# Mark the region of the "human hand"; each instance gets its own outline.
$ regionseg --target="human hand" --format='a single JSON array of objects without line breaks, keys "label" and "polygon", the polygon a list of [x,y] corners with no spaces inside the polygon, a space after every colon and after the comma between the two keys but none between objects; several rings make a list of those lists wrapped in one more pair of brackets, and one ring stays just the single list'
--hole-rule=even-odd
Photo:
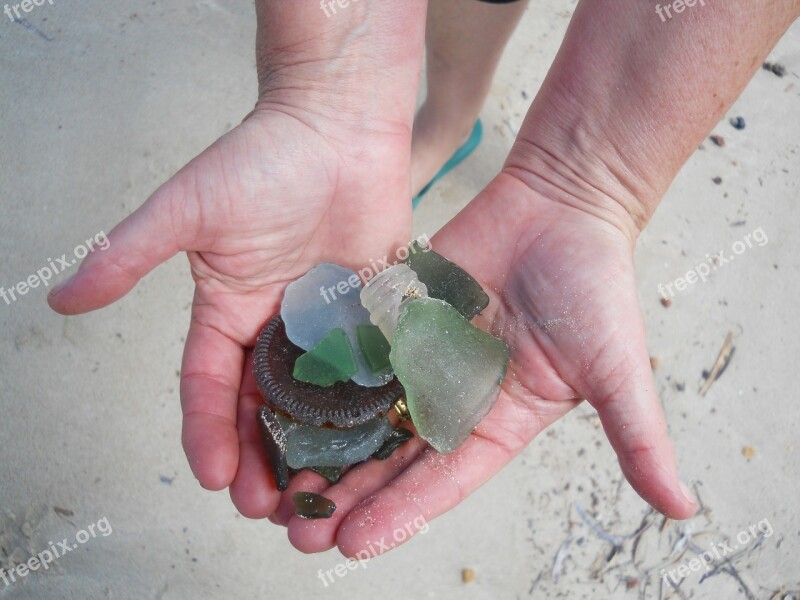
[{"label": "human hand", "polygon": [[285,286],[322,261],[357,267],[376,261],[409,240],[411,215],[409,171],[411,131],[424,35],[425,0],[413,0],[403,5],[353,6],[330,20],[318,5],[290,6],[282,0],[258,0],[257,64],[259,79],[259,103],[246,120],[193,160],[109,234],[110,248],[87,257],[76,274],[51,292],[48,301],[56,311],[73,315],[102,307],[124,296],[148,272],[179,251],[187,251],[196,287],[182,369],[183,444],[193,472],[203,486],[216,491],[230,486],[233,501],[245,516],[263,517],[274,512],[280,497],[268,472],[255,427],[255,409],[262,401],[254,385],[249,351],[261,327],[277,310]]},{"label": "human hand", "polygon": [[[439,456],[416,438],[400,449],[388,462],[360,464],[330,488],[314,474],[300,474],[288,491],[317,488],[337,503],[337,510],[328,521],[308,522],[291,516],[290,506],[282,504],[273,519],[288,523],[290,541],[303,551],[320,551],[336,545],[349,557],[422,517],[429,520],[449,509],[493,475],[542,430],[586,397],[595,406],[624,472],[633,487],[657,509],[674,518],[687,518],[698,507],[679,482],[663,415],[655,393],[635,284],[632,251],[636,238],[685,161],[720,119],[800,12],[800,2],[783,3],[767,12],[757,2],[743,2],[737,11],[712,6],[666,26],[646,4],[625,0],[623,10],[609,2],[579,2],[558,55],[529,111],[503,173],[432,241],[435,249],[464,267],[482,283],[494,300],[478,323],[506,338],[512,349],[510,370],[498,402],[464,446],[450,455]],[[690,51],[699,45],[715,50],[701,55]]]},{"label": "human hand", "polygon": [[[481,282],[492,301],[475,323],[504,338],[511,348],[511,364],[496,405],[463,446],[451,454],[440,455],[416,437],[386,461],[371,461],[353,468],[333,487],[313,473],[302,473],[293,480],[274,519],[288,525],[290,542],[303,551],[321,551],[337,545],[345,555],[353,556],[411,523],[427,522],[450,509],[494,475],[544,429],[586,398],[596,409],[628,481],[645,500],[671,518],[687,518],[697,510],[696,502],[682,491],[665,422],[655,390],[635,283],[630,232],[597,214],[547,198],[507,172],[498,176],[479,197],[432,239],[434,248],[466,269]],[[338,506],[331,519],[310,522],[291,515],[290,493],[302,490],[321,492]]]},{"label": "human hand", "polygon": [[[323,260],[357,267],[384,256],[390,248],[409,242],[411,213],[408,168],[409,146],[408,129],[385,126],[379,130],[320,134],[302,120],[269,107],[261,107],[185,167],[109,234],[110,246],[105,252],[90,254],[74,277],[52,291],[48,301],[57,312],[75,314],[102,307],[122,297],[148,272],[180,250],[187,251],[196,287],[181,376],[181,394],[184,416],[183,443],[194,474],[205,488],[219,490],[231,485],[238,470],[237,483],[232,490],[235,502],[244,514],[266,516],[278,501],[268,476],[263,476],[261,449],[248,423],[236,422],[246,351],[267,319],[276,312],[285,286]],[[259,478],[260,485],[246,483]]]}]

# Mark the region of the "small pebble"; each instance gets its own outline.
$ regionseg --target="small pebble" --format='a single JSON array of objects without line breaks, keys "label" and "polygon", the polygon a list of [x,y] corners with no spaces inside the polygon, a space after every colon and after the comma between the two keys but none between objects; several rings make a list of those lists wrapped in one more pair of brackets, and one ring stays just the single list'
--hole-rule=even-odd
[{"label": "small pebble", "polygon": [[652,369],[654,370],[659,368],[661,364],[660,359],[657,357],[651,357],[650,360],[650,364]]},{"label": "small pebble", "polygon": [[742,454],[744,457],[749,459],[754,457],[755,455],[755,451],[754,447],[746,446],[742,448]]},{"label": "small pebble", "polygon": [[475,573],[473,569],[469,568],[462,569],[462,581],[465,583],[469,583],[473,582],[475,577]]},{"label": "small pebble", "polygon": [[724,147],[725,145],[725,141],[723,137],[719,135],[715,134],[709,137],[709,138],[716,146],[720,147]]},{"label": "small pebble", "polygon": [[746,125],[745,119],[741,116],[737,116],[729,120],[730,124],[737,130],[741,130],[745,129]]},{"label": "small pebble", "polygon": [[722,182],[722,178],[718,176],[717,176],[713,178],[712,179],[713,183],[717,184],[715,185],[720,185]]},{"label": "small pebble", "polygon": [[765,62],[762,66],[763,69],[771,72],[779,77],[783,77],[786,73],[786,68],[779,63],[775,63]]}]

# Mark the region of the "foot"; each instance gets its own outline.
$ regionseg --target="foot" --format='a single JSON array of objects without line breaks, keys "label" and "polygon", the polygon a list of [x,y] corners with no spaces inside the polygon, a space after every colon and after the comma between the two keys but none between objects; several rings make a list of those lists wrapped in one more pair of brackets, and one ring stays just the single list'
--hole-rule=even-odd
[{"label": "foot", "polygon": [[417,195],[434,177],[460,146],[466,142],[470,135],[478,115],[467,114],[463,116],[443,115],[441,110],[434,110],[427,103],[422,105],[415,118],[412,137],[411,160],[411,185],[412,197]]}]

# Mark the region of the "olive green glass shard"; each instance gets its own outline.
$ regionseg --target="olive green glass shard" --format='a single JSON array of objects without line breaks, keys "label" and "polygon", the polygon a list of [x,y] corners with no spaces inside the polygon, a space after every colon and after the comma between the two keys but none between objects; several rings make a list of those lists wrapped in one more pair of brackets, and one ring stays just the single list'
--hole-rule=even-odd
[{"label": "olive green glass shard", "polygon": [[329,482],[333,484],[337,483],[341,476],[343,471],[343,467],[320,467],[312,466],[308,469],[317,473],[323,477]]},{"label": "olive green glass shard", "polygon": [[442,300],[454,307],[459,313],[469,320],[481,312],[489,304],[489,297],[475,279],[460,267],[434,251],[426,248],[415,241],[409,246],[409,255],[405,263],[417,274],[418,279],[427,286],[428,296]]},{"label": "olive green glass shard", "polygon": [[505,342],[472,325],[453,307],[441,300],[430,298],[421,298],[403,301],[397,326],[394,333],[390,357],[396,376],[405,388],[409,412],[419,435],[441,453],[451,452],[463,443],[477,424],[488,414],[498,397],[501,383],[505,375],[509,358],[509,350]]},{"label": "olive green glass shard", "polygon": [[372,374],[376,375],[391,370],[391,364],[389,359],[390,345],[381,331],[380,328],[374,325],[359,325],[357,328],[357,336],[361,352],[365,359],[365,361]]},{"label": "olive green glass shard", "polygon": [[286,454],[287,440],[283,428],[272,411],[265,405],[261,405],[258,410],[258,421],[261,438],[275,481],[277,490],[284,491],[288,488],[289,476]]},{"label": "olive green glass shard", "polygon": [[294,366],[293,377],[297,380],[317,385],[323,387],[328,387],[339,381],[348,381],[358,370],[350,340],[343,328],[334,328],[312,349],[298,357]]},{"label": "olive green glass shard", "polygon": [[395,450],[414,437],[413,433],[407,429],[402,427],[395,427],[392,431],[383,444],[373,455],[373,457],[379,460],[387,460]]},{"label": "olive green glass shard", "polygon": [[330,518],[336,509],[335,503],[329,499],[321,495],[310,492],[295,492],[292,497],[293,503],[295,507],[295,514],[302,518],[309,519],[315,519]]}]

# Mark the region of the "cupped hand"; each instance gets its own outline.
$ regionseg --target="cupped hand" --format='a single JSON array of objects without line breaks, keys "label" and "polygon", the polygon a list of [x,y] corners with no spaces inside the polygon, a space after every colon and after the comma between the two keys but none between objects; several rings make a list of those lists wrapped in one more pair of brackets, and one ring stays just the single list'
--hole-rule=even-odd
[{"label": "cupped hand", "polygon": [[[503,173],[432,240],[434,248],[472,273],[490,294],[491,304],[475,323],[504,338],[511,347],[511,363],[496,405],[461,448],[441,456],[416,437],[386,461],[370,461],[350,470],[337,484],[330,486],[314,473],[302,473],[293,480],[273,520],[288,524],[289,540],[305,552],[321,551],[337,545],[345,555],[362,557],[387,550],[432,519],[457,505],[516,456],[535,436],[586,398],[596,409],[624,473],[637,492],[659,511],[673,518],[688,518],[698,507],[679,480],[663,414],[655,390],[635,282],[631,236],[595,213],[545,198],[508,173]],[[291,515],[290,492],[302,490],[322,492],[337,504],[337,510],[329,520],[307,521]]]},{"label": "cupped hand", "polygon": [[196,286],[181,375],[181,396],[183,412],[183,444],[193,472],[202,486],[216,491],[230,486],[233,501],[246,516],[264,517],[274,512],[281,498],[267,470],[255,425],[256,408],[261,401],[254,384],[248,354],[262,325],[277,311],[285,286],[322,261],[356,267],[378,261],[395,248],[409,242],[411,214],[409,180],[410,124],[386,122],[375,128],[337,126],[335,119],[326,119],[324,136],[313,127],[314,116],[261,107],[191,162],[152,195],[150,199],[109,234],[110,248],[89,255],[74,276],[52,291],[47,301],[62,314],[76,314],[106,306],[126,294],[151,270],[181,250],[187,252]]}]

